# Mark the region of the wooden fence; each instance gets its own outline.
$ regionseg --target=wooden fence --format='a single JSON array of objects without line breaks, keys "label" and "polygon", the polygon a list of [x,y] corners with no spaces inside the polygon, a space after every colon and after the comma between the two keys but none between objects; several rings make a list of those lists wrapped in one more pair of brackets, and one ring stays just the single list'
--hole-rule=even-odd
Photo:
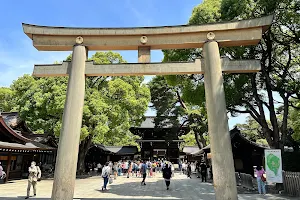
[{"label": "wooden fence", "polygon": [[[239,185],[239,184],[244,187],[250,190],[253,190],[254,188],[253,183],[253,179],[252,175],[243,173],[239,173],[239,177],[237,173],[236,175],[237,184]],[[240,179],[239,181],[237,180]]]},{"label": "wooden fence", "polygon": [[300,197],[300,172],[290,172],[287,171],[283,172],[283,178],[284,192],[289,195],[291,196],[295,196]]}]

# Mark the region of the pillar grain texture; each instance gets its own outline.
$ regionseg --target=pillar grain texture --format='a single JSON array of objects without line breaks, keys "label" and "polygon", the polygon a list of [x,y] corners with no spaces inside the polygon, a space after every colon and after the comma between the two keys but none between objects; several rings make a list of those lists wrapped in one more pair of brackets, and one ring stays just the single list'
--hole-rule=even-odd
[{"label": "pillar grain texture", "polygon": [[77,164],[79,144],[82,121],[83,110],[85,90],[85,72],[86,50],[85,46],[77,45],[73,47],[72,63],[69,78],[65,105],[63,117],[61,133],[60,134],[58,151],[56,164],[52,194],[52,200],[73,200]]},{"label": "pillar grain texture", "polygon": [[204,53],[205,67],[204,71],[206,104],[208,119],[208,129],[210,140],[212,159],[212,163],[214,187],[216,196],[216,200],[237,200],[237,190],[235,176],[234,166],[231,143],[229,132],[224,90],[220,56],[218,43],[215,41],[208,41],[203,48]]}]

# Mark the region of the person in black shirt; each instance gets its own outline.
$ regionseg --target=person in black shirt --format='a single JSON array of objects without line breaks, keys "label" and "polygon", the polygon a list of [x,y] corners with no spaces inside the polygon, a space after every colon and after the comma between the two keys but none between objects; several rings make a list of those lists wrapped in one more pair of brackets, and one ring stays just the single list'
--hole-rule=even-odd
[{"label": "person in black shirt", "polygon": [[189,161],[187,168],[187,177],[191,179],[191,165]]},{"label": "person in black shirt", "polygon": [[163,178],[165,179],[166,187],[167,185],[167,190],[169,190],[170,182],[172,175],[171,165],[168,163],[167,162],[162,170],[163,174]]},{"label": "person in black shirt", "polygon": [[200,170],[202,171],[200,171],[202,179],[202,182],[206,181],[205,182],[207,181],[207,166],[203,161],[200,165]]}]

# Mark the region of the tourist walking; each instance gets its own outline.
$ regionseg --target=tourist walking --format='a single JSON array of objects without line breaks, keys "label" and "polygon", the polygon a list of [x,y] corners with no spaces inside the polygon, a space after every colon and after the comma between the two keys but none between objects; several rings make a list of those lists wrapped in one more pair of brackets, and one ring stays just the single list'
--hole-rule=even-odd
[{"label": "tourist walking", "polygon": [[182,164],[182,168],[183,174],[186,174],[186,171],[187,165],[184,161]]},{"label": "tourist walking", "polygon": [[265,175],[265,171],[261,166],[257,166],[255,171],[256,175],[257,183],[258,187],[258,191],[260,195],[261,194],[265,195],[266,194],[265,183],[266,185],[266,180],[264,176]]},{"label": "tourist walking", "polygon": [[189,162],[187,165],[187,177],[191,179],[191,165]]},{"label": "tourist walking", "polygon": [[141,183],[141,185],[146,185],[145,181],[147,174],[147,168],[146,161],[143,161],[143,163],[141,167],[140,172],[142,175],[143,179]]},{"label": "tourist walking", "polygon": [[169,162],[166,162],[166,163],[163,169],[162,170],[163,174],[163,178],[164,178],[166,185],[168,191],[169,189],[170,183],[172,175],[172,173],[171,166]]},{"label": "tourist walking", "polygon": [[122,163],[120,160],[117,165],[118,171],[118,176],[121,176],[122,172]]},{"label": "tourist walking", "polygon": [[128,165],[127,178],[129,178],[130,174],[132,171],[132,165],[131,161],[128,161]]},{"label": "tourist walking", "polygon": [[114,179],[116,179],[118,175],[118,166],[117,162],[114,162],[113,169],[114,175]]},{"label": "tourist walking", "polygon": [[203,161],[200,165],[200,170],[202,181],[203,183],[204,181],[207,182],[207,166]]},{"label": "tourist walking", "polygon": [[28,180],[27,195],[25,199],[28,199],[30,195],[30,191],[32,185],[33,188],[34,194],[34,196],[36,196],[37,190],[37,182],[41,177],[41,171],[39,167],[40,166],[36,166],[36,162],[32,161],[34,162],[31,162],[31,165],[28,170],[29,174],[28,176]]},{"label": "tourist walking", "polygon": [[104,189],[105,191],[107,190],[107,186],[111,172],[111,169],[108,162],[106,162],[105,165],[102,170],[102,174],[101,176],[103,177],[104,183],[102,188],[102,192]]}]

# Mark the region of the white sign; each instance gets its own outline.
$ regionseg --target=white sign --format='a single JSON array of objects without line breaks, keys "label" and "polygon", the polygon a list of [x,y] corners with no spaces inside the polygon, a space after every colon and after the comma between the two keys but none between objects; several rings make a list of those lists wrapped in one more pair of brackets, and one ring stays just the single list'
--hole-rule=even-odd
[{"label": "white sign", "polygon": [[282,172],[282,165],[281,150],[279,149],[267,149],[269,150],[265,150],[265,162],[266,174],[267,182],[274,183],[283,183]]}]

